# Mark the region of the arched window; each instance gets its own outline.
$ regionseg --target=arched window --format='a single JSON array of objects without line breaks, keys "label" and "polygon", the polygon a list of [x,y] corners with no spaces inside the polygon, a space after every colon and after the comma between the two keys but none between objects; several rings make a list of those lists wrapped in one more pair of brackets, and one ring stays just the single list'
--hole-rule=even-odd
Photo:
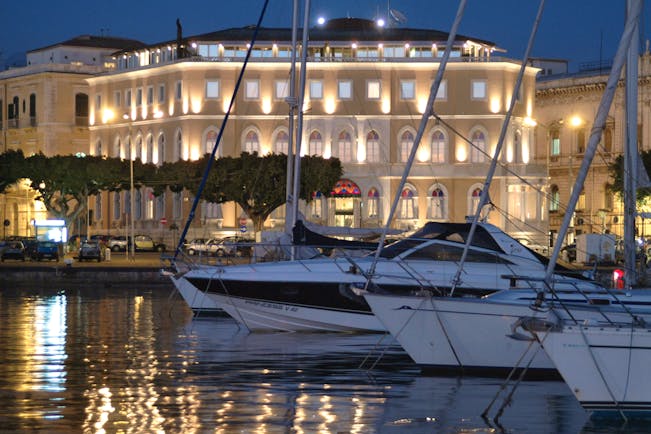
[{"label": "arched window", "polygon": [[353,157],[352,152],[352,146],[351,135],[346,131],[341,131],[338,137],[338,158],[343,162],[351,162]]},{"label": "arched window", "polygon": [[372,130],[367,134],[366,143],[366,161],[370,163],[380,163],[380,149],[379,136],[376,131]]},{"label": "arched window", "polygon": [[410,187],[405,187],[401,193],[400,201],[399,206],[399,218],[404,219],[412,219],[417,218],[417,204],[414,191],[416,191]]},{"label": "arched window", "polygon": [[113,219],[118,221],[121,217],[121,207],[120,192],[114,192],[113,195]]},{"label": "arched window", "polygon": [[[207,131],[205,136],[204,149],[204,154],[212,154],[218,136],[218,132],[212,129]],[[215,154],[215,158],[219,158],[222,154],[221,146],[219,146]]]},{"label": "arched window", "polygon": [[431,158],[433,163],[446,163],[446,149],[447,145],[445,136],[441,130],[437,130],[432,133],[431,142]]},{"label": "arched window", "polygon": [[144,189],[145,201],[144,211],[145,219],[150,220],[154,219],[154,213],[155,197],[151,188]]},{"label": "arched window", "polygon": [[131,206],[131,191],[127,189],[124,193],[124,203],[125,213],[129,216],[131,216],[131,211],[132,213]]},{"label": "arched window", "polygon": [[260,153],[260,147],[258,135],[255,131],[251,130],[246,134],[243,146],[243,152],[253,153],[255,152]]},{"label": "arched window", "polygon": [[479,205],[481,197],[482,189],[479,187],[475,187],[470,190],[468,209],[468,216],[474,216]]},{"label": "arched window", "polygon": [[131,140],[130,136],[127,136],[125,140],[124,150],[123,151],[124,155],[120,157],[127,160],[131,159],[132,153],[132,149]]},{"label": "arched window", "polygon": [[158,145],[157,149],[158,153],[157,164],[160,165],[166,161],[166,153],[165,136],[162,132],[158,137]]},{"label": "arched window", "polygon": [[309,155],[323,156],[323,143],[321,134],[317,131],[312,131],[309,138]]},{"label": "arched window", "polygon": [[380,195],[378,190],[373,187],[368,191],[367,198],[367,210],[368,218],[379,218],[379,203]]},{"label": "arched window", "polygon": [[175,220],[179,220],[182,216],[182,192],[174,192],[173,195],[173,217]]},{"label": "arched window", "polygon": [[165,196],[166,195],[162,194],[156,198],[156,218],[159,219],[163,217],[165,217]]},{"label": "arched window", "polygon": [[470,162],[485,162],[486,143],[485,134],[481,131],[475,130],[471,137],[471,142],[472,144],[470,154]]},{"label": "arched window", "polygon": [[274,153],[279,154],[283,154],[288,155],[289,139],[289,134],[284,130],[280,130],[276,135],[274,143]]},{"label": "arched window", "polygon": [[183,140],[182,133],[180,130],[177,132],[176,141],[176,147],[175,145],[176,153],[176,160],[179,160],[184,159],[183,148]]},{"label": "arched window", "polygon": [[414,142],[414,138],[413,134],[409,131],[404,131],[400,139],[400,162],[407,162]]},{"label": "arched window", "polygon": [[429,196],[428,213],[428,218],[438,220],[444,220],[448,218],[447,202],[446,197],[447,195],[445,191],[443,186],[439,185],[434,185]]},{"label": "arched window", "polygon": [[552,185],[550,191],[550,200],[549,211],[552,212],[557,212],[559,211],[560,203],[560,194],[559,189],[557,185]]},{"label": "arched window", "polygon": [[112,149],[111,156],[115,158],[121,158],[121,141],[119,136],[116,136],[113,143],[113,147]]},{"label": "arched window", "polygon": [[143,140],[141,135],[138,135],[136,139],[135,159],[140,159],[144,164],[144,156],[147,154],[143,152]]},{"label": "arched window", "polygon": [[136,220],[141,220],[142,218],[142,191],[140,190],[134,190],[134,216]]},{"label": "arched window", "polygon": [[144,154],[145,160],[142,162],[147,163],[153,163],[153,151],[154,147],[153,142],[153,137],[150,133],[147,137],[146,144],[146,150]]}]

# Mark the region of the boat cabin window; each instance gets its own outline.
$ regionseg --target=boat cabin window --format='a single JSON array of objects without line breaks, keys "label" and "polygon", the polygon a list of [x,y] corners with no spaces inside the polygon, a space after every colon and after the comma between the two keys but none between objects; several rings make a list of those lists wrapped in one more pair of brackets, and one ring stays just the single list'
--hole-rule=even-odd
[{"label": "boat cabin window", "polygon": [[[405,257],[404,259],[425,259],[439,261],[447,261],[458,262],[461,260],[464,248],[460,246],[448,245],[437,243],[433,243],[417,250]],[[511,262],[507,261],[495,254],[485,252],[481,252],[469,249],[465,262],[473,262],[511,264]]]}]

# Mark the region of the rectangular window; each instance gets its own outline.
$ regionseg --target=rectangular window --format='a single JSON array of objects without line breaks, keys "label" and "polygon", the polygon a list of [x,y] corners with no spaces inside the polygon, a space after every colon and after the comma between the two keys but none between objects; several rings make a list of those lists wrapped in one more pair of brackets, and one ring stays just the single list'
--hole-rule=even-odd
[{"label": "rectangular window", "polygon": [[352,81],[350,80],[342,80],[338,81],[338,98],[341,99],[351,99],[352,97]]},{"label": "rectangular window", "polygon": [[122,95],[120,91],[115,91],[114,94],[114,106],[117,107],[121,107],[121,95]]},{"label": "rectangular window", "polygon": [[154,100],[154,95],[153,86],[148,86],[147,91],[147,104],[149,105],[153,104]]},{"label": "rectangular window", "polygon": [[206,94],[206,98],[211,99],[215,99],[219,98],[220,94],[220,84],[219,80],[207,80],[206,83],[206,88],[205,90]]},{"label": "rectangular window", "polygon": [[380,80],[368,80],[367,83],[367,99],[372,100],[376,100],[380,99],[381,95],[381,84]]},{"label": "rectangular window", "polygon": [[143,95],[143,91],[142,88],[137,88],[136,93],[136,106],[138,107],[142,106]]},{"label": "rectangular window", "polygon": [[95,98],[95,107],[97,111],[101,110],[102,102],[102,98],[101,94],[97,94]]},{"label": "rectangular window", "polygon": [[314,99],[319,100],[323,98],[323,82],[320,80],[311,80],[310,83],[310,89],[309,91],[310,99]]},{"label": "rectangular window", "polygon": [[436,97],[436,101],[446,101],[447,99],[447,80],[441,80]]},{"label": "rectangular window", "polygon": [[483,100],[487,98],[487,85],[486,80],[471,80],[471,99],[478,100]]},{"label": "rectangular window", "polygon": [[248,99],[255,100],[259,99],[259,80],[248,80],[246,81],[245,82],[245,99]]},{"label": "rectangular window", "polygon": [[158,88],[158,103],[163,103],[165,100],[166,93],[164,84],[160,84]]},{"label": "rectangular window", "polygon": [[131,89],[127,89],[125,92],[125,105],[127,108],[131,107],[132,101],[132,93]]},{"label": "rectangular window", "polygon": [[275,98],[278,99],[284,99],[288,97],[289,95],[289,81],[287,80],[276,80],[275,83]]},{"label": "rectangular window", "polygon": [[415,80],[400,80],[400,93],[401,99],[406,100],[411,100],[415,99]]},{"label": "rectangular window", "polygon": [[176,82],[176,86],[175,99],[177,100],[181,100],[182,98],[182,81],[178,81]]}]

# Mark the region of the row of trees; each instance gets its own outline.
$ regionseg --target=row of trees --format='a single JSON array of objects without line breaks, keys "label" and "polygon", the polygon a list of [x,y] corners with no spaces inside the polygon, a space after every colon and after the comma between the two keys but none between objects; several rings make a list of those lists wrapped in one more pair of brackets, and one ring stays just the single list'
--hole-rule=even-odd
[{"label": "row of trees", "polygon": [[[28,180],[29,187],[37,193],[37,199],[42,200],[49,213],[55,218],[65,220],[68,229],[78,217],[87,213],[88,198],[102,191],[117,192],[130,189],[130,161],[117,158],[71,155],[48,157],[40,153],[25,158],[21,150],[10,150],[0,154],[0,193],[4,193],[23,179]],[[257,153],[243,153],[238,157],[223,157],[213,162],[201,198],[214,203],[236,202],[253,222],[256,231],[261,230],[264,222],[274,209],[285,203],[287,156],[283,154],[271,154],[259,157]],[[168,189],[175,193],[185,189],[196,196],[211,156],[207,154],[197,161],[179,161],[158,166],[150,163],[144,164],[138,159],[133,162],[134,188],[151,187],[155,196],[160,196]],[[336,158],[325,159],[315,156],[304,156],[301,160],[300,198],[309,202],[316,191],[329,195],[337,180],[342,176],[343,171],[340,161]]]}]

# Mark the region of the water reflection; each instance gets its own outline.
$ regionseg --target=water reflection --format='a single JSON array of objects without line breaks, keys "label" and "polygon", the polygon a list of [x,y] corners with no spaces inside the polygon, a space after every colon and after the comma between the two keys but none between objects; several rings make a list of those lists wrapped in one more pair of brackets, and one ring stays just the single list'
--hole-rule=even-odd
[{"label": "water reflection", "polygon": [[[501,421],[501,428],[479,417],[500,386],[500,380],[424,377],[396,345],[380,343],[378,335],[306,334],[247,334],[228,318],[191,320],[191,313],[179,298],[170,299],[168,290],[91,289],[70,291],[5,289],[0,294],[0,418],[3,430],[28,431],[104,433],[182,432],[187,433],[219,432],[366,433],[486,432],[507,431],[574,433],[585,423],[585,415],[563,383],[523,383]],[[380,352],[384,355],[372,370],[359,369],[372,364]]]}]

